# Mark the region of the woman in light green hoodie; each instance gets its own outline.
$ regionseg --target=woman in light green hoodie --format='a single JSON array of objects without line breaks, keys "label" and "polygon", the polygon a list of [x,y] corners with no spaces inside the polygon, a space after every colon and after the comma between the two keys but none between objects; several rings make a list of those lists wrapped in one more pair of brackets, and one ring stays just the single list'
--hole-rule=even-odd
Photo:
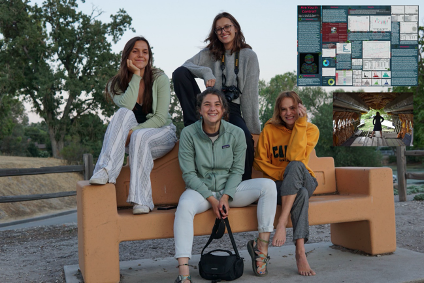
[{"label": "woman in light green hoodie", "polygon": [[186,191],[181,195],[174,220],[175,256],[178,260],[179,274],[175,282],[191,282],[188,263],[191,254],[193,241],[193,220],[195,215],[211,208],[218,218],[227,218],[231,207],[244,207],[258,200],[257,214],[259,236],[256,240],[249,241],[248,248],[252,258],[252,264],[254,273],[259,276],[267,275],[268,249],[269,233],[273,231],[273,225],[276,208],[276,194],[275,183],[262,177],[241,182],[244,169],[246,146],[244,133],[242,129],[222,119],[228,116],[228,105],[224,95],[217,89],[209,88],[197,96],[197,106],[201,119],[183,129],[180,139],[179,156],[179,161],[186,187]]}]

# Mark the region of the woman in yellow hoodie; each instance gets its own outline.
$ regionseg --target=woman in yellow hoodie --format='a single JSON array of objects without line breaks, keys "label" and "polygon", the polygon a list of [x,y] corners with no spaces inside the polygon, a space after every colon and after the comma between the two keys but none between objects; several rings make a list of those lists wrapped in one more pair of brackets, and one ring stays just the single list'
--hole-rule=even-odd
[{"label": "woman in yellow hoodie", "polygon": [[282,205],[281,213],[272,243],[275,246],[282,246],[286,240],[286,227],[290,213],[293,226],[293,239],[296,245],[296,260],[299,274],[305,276],[316,275],[310,267],[306,258],[304,243],[308,241],[309,231],[308,212],[309,200],[318,184],[314,173],[308,166],[310,154],[318,142],[319,130],[314,124],[307,122],[307,116],[306,109],[297,93],[293,91],[286,91],[279,94],[275,104],[273,116],[266,124],[260,135],[255,155],[254,168],[264,173],[264,177],[267,177],[275,181],[278,193],[277,202]]}]

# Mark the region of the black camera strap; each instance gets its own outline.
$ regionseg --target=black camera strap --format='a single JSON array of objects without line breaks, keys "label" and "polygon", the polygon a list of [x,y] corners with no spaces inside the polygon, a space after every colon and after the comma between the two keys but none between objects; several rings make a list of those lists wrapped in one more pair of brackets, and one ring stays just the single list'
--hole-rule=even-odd
[{"label": "black camera strap", "polygon": [[[238,258],[242,258],[241,257],[238,251],[230,226],[228,218],[224,219],[220,219],[216,218],[216,220],[212,230],[212,232],[208,241],[202,250],[201,255],[203,255],[204,251],[209,245],[212,241],[214,239],[218,239],[222,237],[223,236],[223,232],[225,232],[225,226],[226,226],[233,248],[237,257]],[[232,253],[226,250],[218,249],[211,252],[217,251],[226,252],[231,254]],[[219,230],[223,229],[222,228],[222,224],[220,223],[225,223],[224,230],[219,233]]]},{"label": "black camera strap", "polygon": [[[238,83],[239,63],[239,52],[236,52],[235,54],[234,61],[235,59],[234,66],[234,72],[236,75],[236,77],[237,89],[241,92],[238,87]],[[226,87],[226,78],[224,74],[225,66],[225,52],[222,56],[221,64],[222,78],[222,86],[225,87]]]}]

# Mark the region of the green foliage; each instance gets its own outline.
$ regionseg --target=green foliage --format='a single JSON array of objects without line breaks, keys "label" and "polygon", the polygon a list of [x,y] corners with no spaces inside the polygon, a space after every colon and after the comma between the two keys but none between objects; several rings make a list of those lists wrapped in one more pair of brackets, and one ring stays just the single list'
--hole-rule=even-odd
[{"label": "green foliage", "polygon": [[16,98],[14,98],[8,95],[4,95],[2,101],[0,105],[0,140],[7,136],[10,136],[16,124],[21,123],[26,124],[28,123],[28,119],[24,111],[24,107],[23,103]]},{"label": "green foliage", "polygon": [[298,88],[296,84],[296,76],[294,72],[287,72],[282,75],[277,75],[271,79],[269,83],[265,83],[264,81],[260,81],[259,86],[260,103],[259,116],[263,127],[267,121],[271,118],[274,110],[274,105],[277,97],[282,91],[291,90],[298,92]]},{"label": "green foliage", "polygon": [[[68,135],[75,138],[80,142],[81,146],[87,150],[87,151],[83,153],[91,153],[94,157],[98,157],[101,150],[104,137],[107,127],[99,117],[100,116],[90,113],[84,114],[74,120],[74,127],[71,128]],[[68,141],[64,144],[69,146],[69,141],[72,141],[73,139],[68,137]],[[82,161],[82,154],[81,159]]]},{"label": "green foliage", "polygon": [[382,156],[380,152],[373,147],[331,147],[332,152],[332,156],[334,159],[336,167],[350,166],[363,167],[380,167],[381,165]]},{"label": "green foliage", "polygon": [[28,122],[28,118],[24,111],[24,107],[21,101],[8,95],[4,95],[0,107],[0,152],[7,155],[27,156],[27,140],[25,136],[24,129]]},{"label": "green foliage", "polygon": [[413,199],[413,200],[420,201],[424,201],[424,194],[417,194],[419,195],[415,195]]},{"label": "green foliage", "polygon": [[391,163],[395,163],[397,161],[397,157],[394,155],[389,155],[389,159],[388,162]]},{"label": "green foliage", "polygon": [[420,185],[412,185],[407,187],[407,194],[413,194],[420,193],[424,193],[424,185],[418,186]]},{"label": "green foliage", "polygon": [[83,159],[83,155],[84,153],[88,153],[90,149],[87,147],[81,144],[81,143],[78,136],[71,137],[67,136],[66,141],[67,146],[66,146],[62,149],[61,154],[64,160],[66,160],[67,164],[71,165],[75,165],[82,164]]},{"label": "green foliage", "polygon": [[318,107],[317,113],[312,120],[312,123],[318,127],[320,134],[318,143],[315,148],[317,156],[320,157],[328,156],[332,156],[333,152],[330,146],[333,144],[332,127],[332,114],[333,108],[332,104],[324,104]]},{"label": "green foliage", "polygon": [[28,143],[27,149],[29,156],[34,157],[39,157],[40,153],[40,151],[37,146],[36,146],[34,142],[29,142],[31,143]]},{"label": "green foliage", "polygon": [[[424,191],[424,185],[418,186],[420,185],[409,185],[408,187],[407,185],[406,194],[408,195],[420,193],[423,193]],[[398,195],[398,189],[394,189],[394,195]]]},{"label": "green foliage", "polygon": [[176,127],[176,132],[178,139],[179,137],[181,132],[184,127],[183,116],[182,108],[181,107],[178,98],[175,93],[172,79],[170,79],[171,97],[171,103],[169,108],[169,112],[172,118],[173,123]]},{"label": "green foliage", "polygon": [[116,43],[127,29],[131,29],[131,17],[122,9],[116,14],[111,16],[111,22],[103,23],[96,19],[102,13],[96,10],[87,15],[77,11],[78,5],[76,0],[46,0],[40,7],[36,4],[31,6],[29,1],[22,0],[0,1],[0,32],[2,36],[0,40],[0,90],[9,95],[24,95],[25,99],[31,102],[34,109],[45,121],[48,128],[54,157],[59,157],[59,152],[64,144],[64,138],[67,133],[74,125],[74,121],[83,114],[100,111],[107,116],[113,114],[113,106],[105,101],[103,93],[107,80],[116,74],[119,65],[120,55],[112,52],[108,36]]}]

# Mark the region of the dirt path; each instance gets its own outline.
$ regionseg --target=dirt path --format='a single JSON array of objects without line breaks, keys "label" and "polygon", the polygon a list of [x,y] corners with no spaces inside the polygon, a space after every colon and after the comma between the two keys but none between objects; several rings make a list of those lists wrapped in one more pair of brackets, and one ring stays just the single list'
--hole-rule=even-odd
[{"label": "dirt path", "polygon": [[[65,282],[63,270],[63,266],[78,264],[77,225],[62,225],[58,226],[43,227],[0,232],[0,282]],[[395,202],[396,211],[397,243],[398,247],[424,253],[424,202],[409,201],[403,203]],[[174,239],[162,239],[158,240],[151,240],[120,243],[120,260],[125,261],[146,258],[161,258],[174,255]],[[318,225],[310,228],[310,243],[330,241],[330,225]],[[256,236],[255,232],[235,234],[236,243],[240,249],[245,249],[246,242]],[[195,237],[193,253],[198,254],[207,240],[207,236]],[[215,248],[229,248],[229,240],[224,240],[225,245],[219,242],[213,244]],[[289,228],[288,241],[291,245],[292,232]]]}]

